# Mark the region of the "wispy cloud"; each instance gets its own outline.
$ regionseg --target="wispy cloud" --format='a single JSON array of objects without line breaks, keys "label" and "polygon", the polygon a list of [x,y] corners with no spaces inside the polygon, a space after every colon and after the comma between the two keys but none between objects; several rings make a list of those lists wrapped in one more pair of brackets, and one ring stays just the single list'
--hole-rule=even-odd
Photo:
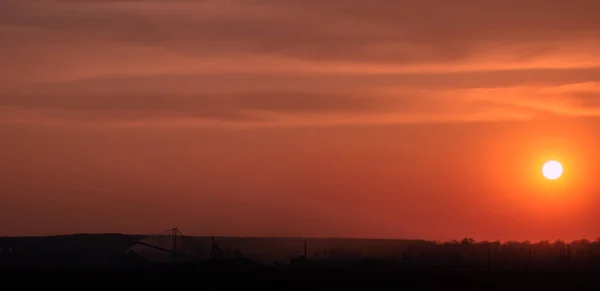
[{"label": "wispy cloud", "polygon": [[9,0],[0,2],[0,43],[0,85],[4,88],[0,98],[2,122],[27,119],[41,122],[50,120],[107,122],[142,122],[146,121],[200,123],[215,121],[243,124],[288,124],[442,122],[529,117],[541,111],[572,115],[596,115],[600,66],[599,48],[600,21],[595,14],[600,5],[597,1],[440,1],[290,1],[184,1],[26,1]]}]

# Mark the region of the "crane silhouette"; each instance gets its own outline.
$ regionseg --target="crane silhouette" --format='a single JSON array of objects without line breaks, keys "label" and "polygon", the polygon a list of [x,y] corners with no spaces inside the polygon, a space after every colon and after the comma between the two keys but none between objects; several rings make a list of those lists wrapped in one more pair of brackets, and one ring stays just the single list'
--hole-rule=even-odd
[{"label": "crane silhouette", "polygon": [[[140,246],[158,251],[170,255],[172,263],[191,262],[199,262],[204,260],[202,258],[185,253],[182,249],[183,238],[186,237],[178,228],[172,228],[153,235],[147,236],[138,240],[134,241],[132,246],[126,251],[132,251],[137,254]],[[211,249],[209,260],[214,260],[221,259],[224,255],[213,237],[212,236]]]}]

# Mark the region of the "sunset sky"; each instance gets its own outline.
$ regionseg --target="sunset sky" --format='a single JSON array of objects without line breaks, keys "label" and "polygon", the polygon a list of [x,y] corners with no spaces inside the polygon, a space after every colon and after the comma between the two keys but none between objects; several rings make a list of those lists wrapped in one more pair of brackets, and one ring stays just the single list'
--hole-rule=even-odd
[{"label": "sunset sky", "polygon": [[[209,235],[417,238],[443,240],[472,237],[478,240],[569,240],[600,237],[600,2],[596,0],[414,0],[170,0],[66,0],[60,1],[0,0],[0,235],[40,235],[89,232],[156,233],[175,226],[186,234]],[[552,158],[563,163],[565,174],[555,182],[543,179],[541,165]]]}]

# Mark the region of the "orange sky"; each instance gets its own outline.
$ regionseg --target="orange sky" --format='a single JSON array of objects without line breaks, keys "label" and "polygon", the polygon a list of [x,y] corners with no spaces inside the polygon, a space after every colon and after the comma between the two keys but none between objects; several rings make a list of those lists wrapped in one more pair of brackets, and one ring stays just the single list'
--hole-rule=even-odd
[{"label": "orange sky", "polygon": [[[176,226],[187,234],[212,235],[386,237],[448,240],[467,236],[480,240],[595,239],[600,233],[598,165],[600,133],[600,25],[598,1],[427,0],[423,1],[370,0],[249,0],[37,1],[3,0],[0,9],[0,235],[33,235],[80,232],[152,233]],[[540,168],[546,159],[557,159],[564,163],[565,175],[556,182],[542,180]]]}]

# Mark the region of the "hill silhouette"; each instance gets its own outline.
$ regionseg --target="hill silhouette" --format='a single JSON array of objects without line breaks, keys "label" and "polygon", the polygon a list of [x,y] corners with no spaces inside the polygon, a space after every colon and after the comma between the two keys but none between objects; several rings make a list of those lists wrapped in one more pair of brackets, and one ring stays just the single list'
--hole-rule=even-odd
[{"label": "hill silhouette", "polygon": [[[567,243],[562,241],[520,242],[477,242],[469,238],[458,241],[440,242],[420,240],[322,238],[270,238],[248,237],[217,237],[213,241],[212,237],[179,236],[176,248],[181,255],[187,255],[201,261],[211,259],[212,245],[215,241],[221,249],[220,253],[223,259],[242,257],[267,265],[288,265],[294,257],[304,256],[313,263],[371,260],[410,263],[412,267],[429,267],[459,269],[472,268],[503,269],[591,269],[600,268],[600,239],[595,241],[580,240]],[[152,245],[168,249],[165,253],[173,249],[169,235],[152,236],[115,234],[76,234],[42,237],[6,237],[0,239],[0,264],[4,265],[103,264],[119,264],[130,249],[146,260],[157,263],[167,262],[170,256],[163,258],[151,257],[163,251],[150,248],[136,246],[135,242],[144,241]]]},{"label": "hill silhouette", "polygon": [[[476,242],[470,238],[443,243],[419,240],[262,238],[216,237],[177,237],[177,255],[173,255],[173,246],[168,244],[168,236],[156,238],[151,236],[114,234],[77,234],[45,237],[7,237],[0,239],[0,266],[4,272],[26,272],[30,275],[38,270],[45,274],[58,270],[92,274],[106,273],[128,271],[132,274],[152,272],[161,278],[171,276],[186,277],[192,285],[201,277],[207,283],[238,288],[249,281],[263,289],[277,281],[284,285],[294,281],[298,288],[318,289],[329,285],[312,286],[313,282],[329,282],[338,286],[354,286],[358,284],[377,284],[388,281],[392,284],[416,284],[420,286],[435,286],[449,284],[467,287],[514,283],[535,283],[547,289],[576,284],[595,285],[600,271],[600,240],[592,241],[583,240],[566,243],[561,241],[532,243],[526,242]],[[239,285],[221,285],[219,277],[223,277],[238,280]]]}]

